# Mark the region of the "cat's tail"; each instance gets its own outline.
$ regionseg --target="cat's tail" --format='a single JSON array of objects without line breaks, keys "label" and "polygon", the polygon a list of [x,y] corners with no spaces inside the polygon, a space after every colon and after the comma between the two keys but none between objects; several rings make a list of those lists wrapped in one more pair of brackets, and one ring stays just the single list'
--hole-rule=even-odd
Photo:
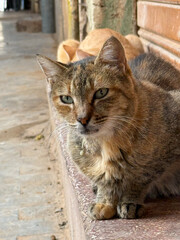
[{"label": "cat's tail", "polygon": [[69,39],[67,40],[66,40],[60,43],[57,50],[57,61],[65,64],[69,63],[74,57],[77,49],[80,43],[79,42],[79,41],[73,39]]}]

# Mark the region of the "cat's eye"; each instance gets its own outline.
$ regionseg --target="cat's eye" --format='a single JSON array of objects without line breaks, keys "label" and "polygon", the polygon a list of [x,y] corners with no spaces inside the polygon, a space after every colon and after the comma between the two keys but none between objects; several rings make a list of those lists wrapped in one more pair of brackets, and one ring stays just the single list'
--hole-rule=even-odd
[{"label": "cat's eye", "polygon": [[60,96],[61,101],[66,104],[72,104],[74,102],[72,97],[64,95],[62,96]]},{"label": "cat's eye", "polygon": [[106,96],[109,90],[108,88],[103,88],[99,89],[99,90],[95,92],[94,97],[94,99],[100,99]]}]

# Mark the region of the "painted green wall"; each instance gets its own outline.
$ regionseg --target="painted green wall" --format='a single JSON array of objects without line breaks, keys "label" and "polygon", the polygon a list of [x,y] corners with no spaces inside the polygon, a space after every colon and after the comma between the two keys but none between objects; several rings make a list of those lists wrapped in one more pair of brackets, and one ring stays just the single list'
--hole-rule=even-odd
[{"label": "painted green wall", "polygon": [[136,0],[94,0],[88,1],[89,0],[86,1],[87,5],[87,11],[89,22],[89,30],[91,30],[95,28],[110,28],[123,34],[124,35],[126,35],[130,33],[135,33],[135,24],[133,20],[134,19],[135,19],[134,13],[135,13],[134,9],[135,3]]}]

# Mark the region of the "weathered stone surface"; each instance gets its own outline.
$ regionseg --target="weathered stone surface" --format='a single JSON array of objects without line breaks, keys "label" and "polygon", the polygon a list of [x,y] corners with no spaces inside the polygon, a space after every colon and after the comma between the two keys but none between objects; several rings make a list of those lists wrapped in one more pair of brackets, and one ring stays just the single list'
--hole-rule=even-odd
[{"label": "weathered stone surface", "polygon": [[[50,236],[48,234],[29,236],[25,236],[19,237],[15,240],[54,240],[56,238],[57,240],[61,239],[66,240],[68,240],[64,235],[59,233],[60,232],[57,232]],[[55,236],[55,238],[52,237]]]}]

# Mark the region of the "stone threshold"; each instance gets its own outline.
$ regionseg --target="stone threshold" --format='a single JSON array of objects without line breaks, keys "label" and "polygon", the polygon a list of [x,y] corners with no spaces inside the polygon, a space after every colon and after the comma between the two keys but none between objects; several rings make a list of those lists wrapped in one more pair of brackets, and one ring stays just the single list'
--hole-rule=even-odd
[{"label": "stone threshold", "polygon": [[78,171],[75,165],[70,157],[66,148],[66,127],[58,118],[56,111],[49,98],[50,117],[52,129],[55,133],[55,143],[58,154],[58,160],[62,167],[62,176],[64,185],[66,205],[68,219],[71,239],[76,240],[130,240],[134,239],[136,240],[140,239],[145,240],[179,240],[180,234],[180,197],[176,197],[169,199],[162,199],[146,202],[145,207],[146,211],[144,217],[140,219],[134,219],[130,220],[118,219],[95,221],[91,220],[88,215],[87,212],[89,204],[95,199],[89,180]]}]

